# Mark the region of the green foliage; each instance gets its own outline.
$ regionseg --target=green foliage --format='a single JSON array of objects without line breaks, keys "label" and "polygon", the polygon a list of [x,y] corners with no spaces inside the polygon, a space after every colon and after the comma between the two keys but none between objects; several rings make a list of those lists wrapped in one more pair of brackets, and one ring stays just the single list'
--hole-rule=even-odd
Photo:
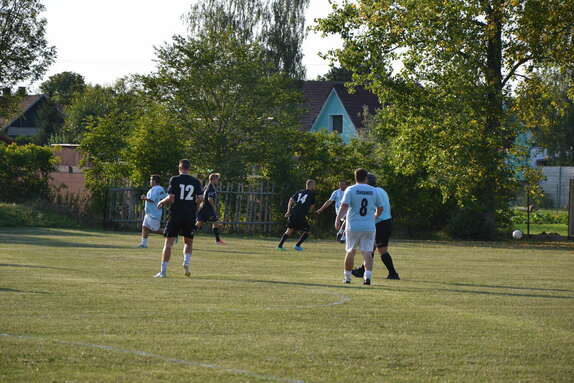
[{"label": "green foliage", "polygon": [[51,99],[49,99],[41,105],[37,111],[36,124],[40,129],[40,133],[33,137],[35,143],[39,145],[44,145],[50,142],[55,133],[61,130],[64,123],[64,116],[59,106],[54,103]]},{"label": "green foliage", "polygon": [[73,220],[64,215],[55,212],[36,200],[37,201],[28,201],[19,204],[13,203],[0,203],[0,227],[54,227],[69,228],[78,226]]},{"label": "green foliage", "polygon": [[[559,224],[568,225],[568,215],[567,211],[549,210],[537,210],[530,213],[530,223],[535,224]],[[528,213],[522,210],[514,209],[513,214],[511,219],[513,224],[526,224],[528,221]]]},{"label": "green foliage", "polygon": [[257,44],[263,46],[265,54],[262,58],[270,65],[271,70],[283,73],[294,79],[304,79],[305,71],[302,61],[303,56],[302,47],[303,40],[306,34],[305,27],[305,10],[309,4],[309,0],[208,0],[193,4],[186,18],[192,36],[200,40],[215,34],[232,31],[233,37],[243,44]]},{"label": "green foliage", "polygon": [[176,36],[171,43],[157,49],[159,67],[157,73],[142,79],[146,91],[159,102],[164,103],[175,124],[183,129],[188,140],[189,155],[195,170],[202,172],[216,170],[224,174],[227,180],[241,179],[249,175],[255,166],[260,167],[271,161],[273,156],[286,150],[283,139],[295,133],[298,127],[300,95],[289,78],[279,73],[271,73],[264,57],[265,52],[259,45],[242,43],[230,32],[210,34],[199,39]]},{"label": "green foliage", "polygon": [[343,48],[330,53],[344,67],[352,71],[354,83],[362,85],[376,94],[385,106],[380,111],[371,133],[377,142],[384,142],[388,152],[388,162],[398,176],[419,175],[418,186],[440,190],[444,201],[453,200],[466,210],[461,212],[462,221],[468,214],[482,212],[486,230],[496,224],[496,211],[505,207],[516,185],[506,158],[515,136],[523,128],[513,120],[513,111],[505,106],[512,97],[510,83],[528,83],[521,73],[552,64],[562,69],[573,67],[574,47],[571,43],[571,28],[567,27],[574,17],[574,7],[571,2],[555,1],[467,1],[447,2],[440,0],[376,1],[346,2],[334,6],[333,14],[319,21],[318,29],[328,34],[339,34],[343,40]]},{"label": "green foliage", "polygon": [[41,15],[45,8],[40,0],[0,0],[0,87],[12,86],[24,81],[34,82],[42,77],[56,57],[56,50],[54,46],[49,46],[45,35],[47,22]]},{"label": "green foliage", "polygon": [[162,181],[164,185],[174,173],[178,161],[186,156],[186,145],[185,132],[174,123],[164,107],[158,104],[151,104],[140,118],[135,121],[135,127],[127,142],[126,158],[130,167],[130,179],[134,185],[146,185],[151,174],[157,174],[161,176]]},{"label": "green foliage", "polygon": [[49,148],[37,146],[32,144],[21,146],[15,144],[5,145],[0,143],[0,177],[3,181],[0,190],[0,201],[20,201],[33,198],[44,198],[48,196],[48,179],[49,173],[55,169],[56,160],[52,152]]},{"label": "green foliage", "polygon": [[86,84],[83,76],[77,73],[65,71],[49,77],[49,79],[43,82],[40,86],[40,90],[49,97],[54,102],[61,105],[69,105],[77,94],[82,93],[86,88]]}]

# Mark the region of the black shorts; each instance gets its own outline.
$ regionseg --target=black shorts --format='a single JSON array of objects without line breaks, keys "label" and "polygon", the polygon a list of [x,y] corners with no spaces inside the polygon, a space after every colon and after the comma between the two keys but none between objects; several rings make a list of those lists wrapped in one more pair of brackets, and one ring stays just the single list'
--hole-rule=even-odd
[{"label": "black shorts", "polygon": [[376,224],[376,229],[375,244],[376,248],[388,246],[389,241],[392,231],[392,219],[388,219],[380,222]]},{"label": "black shorts", "polygon": [[170,217],[167,222],[164,232],[164,237],[177,237],[180,235],[189,238],[193,238],[194,234],[196,230],[196,220],[195,215],[179,216],[175,215]]},{"label": "black shorts", "polygon": [[290,214],[292,215],[288,217],[288,222],[287,227],[296,230],[300,231],[309,232],[310,230],[310,226],[305,215],[297,214]]},{"label": "black shorts", "polygon": [[218,220],[217,213],[216,213],[214,208],[210,206],[208,207],[203,207],[198,213],[197,220],[201,222],[217,222]]}]

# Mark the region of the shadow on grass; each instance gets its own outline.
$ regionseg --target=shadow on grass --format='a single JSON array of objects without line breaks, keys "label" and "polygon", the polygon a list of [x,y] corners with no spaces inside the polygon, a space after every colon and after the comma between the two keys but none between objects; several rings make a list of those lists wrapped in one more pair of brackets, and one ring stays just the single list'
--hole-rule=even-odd
[{"label": "shadow on grass", "polygon": [[9,293],[18,293],[37,294],[48,294],[50,293],[38,291],[25,291],[8,288],[1,288],[0,286],[0,293],[6,292]]},{"label": "shadow on grass", "polygon": [[74,269],[45,266],[32,265],[12,264],[0,264],[0,267],[7,267],[26,268],[33,268],[46,269],[63,270],[70,271]]},{"label": "shadow on grass", "polygon": [[61,237],[96,237],[105,236],[105,233],[101,232],[103,233],[88,230],[76,229],[62,229],[42,228],[36,227],[32,228],[24,227],[9,227],[11,228],[4,227],[0,227],[0,235],[12,235],[16,236],[21,235],[43,235]]},{"label": "shadow on grass", "polygon": [[[197,279],[229,282],[230,281],[250,283],[261,283],[277,285],[330,288],[343,289],[347,289],[390,290],[400,292],[418,292],[422,291],[437,292],[446,292],[468,294],[486,295],[512,297],[531,298],[556,299],[574,299],[574,296],[546,295],[527,294],[498,292],[494,292],[475,290],[471,290],[431,288],[404,287],[376,285],[363,286],[361,281],[357,278],[356,283],[362,284],[358,286],[345,284],[337,285],[313,283],[295,282],[269,280],[251,279],[231,279],[207,277],[198,277]],[[501,287],[502,288],[514,289],[511,287]],[[562,290],[547,290],[550,291],[564,291]],[[479,284],[475,287],[481,287]],[[439,283],[437,282],[428,282],[431,283]]]},{"label": "shadow on grass", "polygon": [[481,248],[504,249],[517,250],[530,250],[553,251],[559,250],[566,251],[574,251],[574,241],[570,240],[556,241],[541,241],[537,240],[507,241],[489,242],[481,241],[451,241],[429,240],[398,240],[393,242],[394,245],[401,247],[415,247],[419,248],[430,245],[436,246],[457,247],[470,248],[474,247]]},{"label": "shadow on grass", "polygon": [[539,291],[558,292],[574,292],[574,290],[562,289],[534,288],[536,287],[518,287],[514,286],[494,285],[489,285],[475,284],[455,282],[438,282],[434,281],[414,280],[409,280],[409,282],[417,282],[433,284],[438,284],[454,286],[467,287],[478,287],[498,289],[523,290]]},{"label": "shadow on grass", "polygon": [[0,243],[7,244],[32,245],[34,246],[57,247],[97,248],[118,249],[128,249],[133,247],[125,246],[109,245],[101,243],[89,243],[75,242],[72,240],[68,241],[54,238],[36,237],[29,235],[14,235],[11,233],[0,233]]}]

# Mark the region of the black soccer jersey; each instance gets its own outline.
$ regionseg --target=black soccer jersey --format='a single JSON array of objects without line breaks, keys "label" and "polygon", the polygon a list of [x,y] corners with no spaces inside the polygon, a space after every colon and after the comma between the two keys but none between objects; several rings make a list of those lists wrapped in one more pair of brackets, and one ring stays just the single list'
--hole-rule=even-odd
[{"label": "black soccer jersey", "polygon": [[217,191],[214,185],[210,183],[209,183],[205,190],[204,191],[203,196],[204,200],[204,204],[210,204],[209,199],[211,199],[215,202],[217,195]]},{"label": "black soccer jersey", "polygon": [[196,210],[196,196],[201,195],[202,193],[202,186],[198,179],[190,175],[185,174],[181,174],[171,178],[168,190],[168,194],[175,194],[175,200],[170,209],[171,215],[191,215],[195,216]]},{"label": "black soccer jersey", "polygon": [[293,214],[302,215],[306,215],[310,207],[315,204],[315,198],[313,190],[303,190],[296,193],[290,198],[295,202],[292,206],[292,210]]}]

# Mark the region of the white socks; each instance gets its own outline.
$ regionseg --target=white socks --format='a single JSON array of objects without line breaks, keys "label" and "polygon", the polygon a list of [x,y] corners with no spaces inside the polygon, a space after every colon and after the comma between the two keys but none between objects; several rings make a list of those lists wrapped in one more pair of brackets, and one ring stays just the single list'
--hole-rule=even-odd
[{"label": "white socks", "polygon": [[168,262],[162,262],[161,265],[161,273],[166,275],[167,271]]},{"label": "white socks", "polygon": [[183,265],[186,266],[188,266],[190,264],[190,260],[192,255],[192,253],[185,253],[184,256],[184,261]]},{"label": "white socks", "polygon": [[368,280],[372,279],[372,271],[365,271],[364,276],[365,279],[370,279]]},{"label": "white socks", "polygon": [[148,238],[143,238],[142,236],[141,243],[139,243],[143,246],[147,246],[148,244]]},{"label": "white socks", "polygon": [[351,271],[346,271],[345,269],[344,274],[344,279],[348,281],[352,280],[351,279],[351,275],[352,275]]}]

